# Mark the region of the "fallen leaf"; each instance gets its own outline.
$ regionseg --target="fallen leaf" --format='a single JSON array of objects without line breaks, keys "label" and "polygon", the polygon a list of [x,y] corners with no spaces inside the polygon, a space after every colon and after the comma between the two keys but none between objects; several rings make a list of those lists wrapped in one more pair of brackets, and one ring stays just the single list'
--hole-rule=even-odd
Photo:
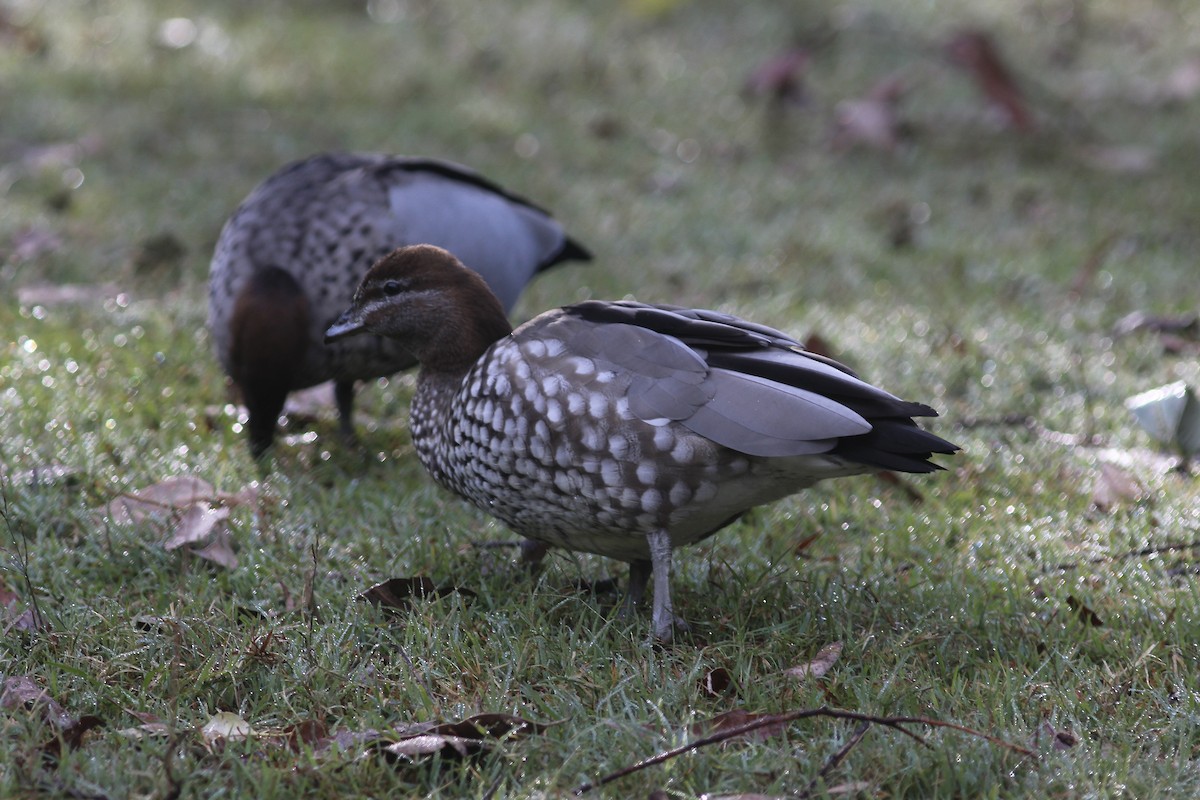
[{"label": "fallen leaf", "polygon": [[225,743],[229,741],[239,741],[247,739],[254,733],[248,722],[237,714],[230,712],[221,712],[212,716],[202,728],[201,733],[206,745],[212,750],[218,750],[223,748]]},{"label": "fallen leaf", "polygon": [[126,728],[116,731],[117,735],[132,739],[155,738],[169,735],[170,727],[155,715],[147,712],[141,712],[125,709],[127,713],[139,720],[141,724],[135,727]]},{"label": "fallen leaf", "polygon": [[1078,157],[1085,165],[1099,171],[1115,174],[1138,175],[1150,172],[1157,166],[1158,156],[1157,151],[1150,147],[1135,145],[1110,146],[1092,145],[1078,149]]},{"label": "fallen leaf", "polygon": [[218,525],[228,519],[229,513],[227,508],[213,508],[205,502],[195,502],[187,508],[171,536],[164,544],[164,549],[171,551],[183,546],[208,540]]},{"label": "fallen leaf", "polygon": [[1182,314],[1177,317],[1164,317],[1158,314],[1148,314],[1143,311],[1134,311],[1125,315],[1112,326],[1112,336],[1129,336],[1142,331],[1149,331],[1153,333],[1174,333],[1194,337],[1200,333],[1200,318],[1193,314]]},{"label": "fallen leaf", "polygon": [[1192,57],[1175,68],[1164,81],[1160,93],[1162,100],[1168,103],[1183,103],[1191,100],[1200,94],[1200,57]]},{"label": "fallen leaf", "polygon": [[209,542],[203,547],[198,549],[192,548],[191,552],[197,557],[207,560],[227,569],[232,570],[236,569],[239,562],[233,547],[233,539],[228,527],[223,525],[213,533]]},{"label": "fallen leaf", "polygon": [[325,412],[336,408],[335,388],[333,380],[290,393],[286,399],[283,414],[290,417],[317,417]]},{"label": "fallen leaf", "polygon": [[980,30],[966,30],[956,34],[945,44],[944,51],[949,61],[969,73],[981,93],[993,108],[997,110],[1011,127],[1024,133],[1034,129],[1034,120],[1012,73],[999,53],[999,49],[990,35]]},{"label": "fallen leaf", "polygon": [[831,141],[835,150],[848,150],[859,146],[891,152],[899,145],[903,132],[903,127],[898,114],[899,103],[907,91],[907,85],[901,77],[893,75],[882,80],[863,97],[840,101],[835,110]]},{"label": "fallen leaf", "polygon": [[1067,605],[1078,618],[1083,623],[1088,626],[1096,627],[1103,626],[1103,622],[1097,613],[1072,595],[1067,597]]},{"label": "fallen leaf", "polygon": [[202,479],[192,476],[175,476],[139,490],[123,494],[108,504],[105,509],[109,521],[114,524],[125,524],[138,522],[151,515],[165,511],[184,509],[195,503],[209,501],[214,497],[214,487]]},{"label": "fallen leaf", "polygon": [[[48,227],[30,226],[19,230],[13,235],[7,255],[7,260],[14,263],[21,263],[33,261],[45,254],[56,252],[63,247],[63,239]],[[35,299],[38,295],[54,298],[54,290],[61,287],[45,285],[18,288],[17,293],[18,302],[22,305],[51,305],[54,301],[46,302]]]},{"label": "fallen leaf", "polygon": [[293,751],[299,751],[304,744],[315,749],[329,739],[328,729],[323,722],[316,720],[309,720],[286,727],[284,731],[288,745]]},{"label": "fallen leaf", "polygon": [[707,697],[722,697],[728,694],[736,694],[736,686],[731,675],[725,667],[718,667],[711,670],[706,671],[700,682],[701,690]]},{"label": "fallen leaf", "polygon": [[1039,745],[1043,736],[1050,741],[1052,749],[1056,751],[1064,751],[1072,748],[1078,744],[1078,738],[1071,732],[1065,729],[1061,730],[1056,729],[1049,721],[1044,721],[1035,732],[1033,744],[1035,748]]},{"label": "fallen leaf", "polygon": [[443,757],[459,759],[483,753],[491,749],[496,741],[509,737],[521,737],[532,734],[540,734],[553,724],[530,722],[519,717],[505,714],[480,714],[459,722],[447,723],[421,723],[399,726],[392,732],[399,736],[389,736],[373,745],[373,750],[382,754],[390,761],[410,764],[424,757],[439,754]]},{"label": "fallen leaf", "polygon": [[[753,713],[735,709],[718,715],[708,720],[695,723],[691,730],[694,735],[711,735],[726,732],[765,718],[771,718],[778,715]],[[761,727],[749,731],[744,735],[752,739],[763,740],[783,735],[787,728],[787,723],[783,722],[765,724]]]},{"label": "fallen leaf", "polygon": [[785,670],[784,674],[797,679],[819,678],[825,675],[836,662],[843,648],[843,642],[834,642],[823,647],[811,661]]},{"label": "fallen leaf", "polygon": [[1092,492],[1092,503],[1098,509],[1107,513],[1123,501],[1135,501],[1141,499],[1144,493],[1141,485],[1130,472],[1114,464],[1102,461],[1098,463],[1099,471],[1094,480]]},{"label": "fallen leaf", "polygon": [[747,78],[743,87],[743,94],[754,96],[765,96],[774,104],[781,104],[785,102],[798,105],[804,103],[805,95],[803,79],[811,59],[809,52],[802,48],[796,48],[770,58],[760,63]]},{"label": "fallen leaf", "polygon": [[0,708],[11,711],[22,709],[34,714],[43,722],[61,730],[65,730],[76,722],[46,691],[28,676],[14,676],[6,679],[3,688],[0,692]]},{"label": "fallen leaf", "polygon": [[404,578],[393,578],[377,584],[358,595],[357,599],[366,601],[383,608],[398,610],[406,610],[413,599],[433,599],[457,592],[467,597],[475,597],[476,593],[470,590],[453,587],[437,587],[430,578],[423,576]]},{"label": "fallen leaf", "polygon": [[45,742],[40,748],[44,757],[57,764],[63,749],[72,750],[80,747],[86,734],[93,729],[105,726],[105,722],[99,717],[92,715],[85,715],[77,720],[73,720],[71,724],[59,731],[57,735]]}]

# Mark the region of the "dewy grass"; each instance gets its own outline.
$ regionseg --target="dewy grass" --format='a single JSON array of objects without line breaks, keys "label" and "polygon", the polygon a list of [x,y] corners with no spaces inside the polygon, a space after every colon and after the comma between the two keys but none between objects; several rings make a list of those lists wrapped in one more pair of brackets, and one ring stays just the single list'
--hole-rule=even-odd
[{"label": "dewy grass", "polygon": [[[0,467],[3,473],[0,670],[10,688],[0,710],[0,795],[553,797],[690,740],[723,712],[778,713],[827,705],[875,715],[923,716],[960,724],[1037,753],[1033,758],[951,729],[914,729],[926,743],[873,727],[835,763],[856,726],[821,718],[691,752],[593,792],[600,797],[717,795],[1187,797],[1200,792],[1198,490],[1189,474],[1170,470],[1122,405],[1129,395],[1175,380],[1200,382],[1192,333],[1114,335],[1113,323],[1135,310],[1169,318],[1195,314],[1196,98],[1163,90],[1188,61],[1197,15],[1145,2],[1049,10],[1015,2],[821,5],[626,2],[596,9],[548,0],[522,4],[308,3],[53,3],[0,3],[0,74],[8,88],[0,147]],[[252,463],[204,330],[207,261],[222,221],[253,185],[287,160],[329,148],[382,150],[455,159],[548,206],[598,258],[539,278],[513,316],[594,296],[719,307],[806,336],[814,333],[874,383],[938,407],[937,431],[965,446],[941,474],[893,485],[868,476],[829,483],[760,510],[676,559],[676,600],[694,635],[668,650],[646,646],[647,621],[615,616],[624,568],[599,558],[557,552],[537,576],[516,565],[511,533],[434,487],[414,460],[405,426],[413,380],[401,375],[360,391],[358,447],[340,444],[332,409],[294,416],[266,469]],[[235,569],[165,546],[170,518],[121,525],[97,511],[119,496],[176,476],[200,477],[225,493],[257,483],[258,500],[229,509]],[[993,33],[1046,126],[1030,137],[992,128],[967,77],[944,62],[939,42],[973,24]],[[455,721],[486,711],[554,724],[539,735],[497,741],[485,757],[392,763],[367,742],[411,723]],[[832,150],[828,134],[836,105],[899,69],[913,85],[900,107],[912,134],[894,153]],[[804,105],[774,109],[740,91],[755,65],[798,40],[812,49]],[[423,575],[454,591],[394,614],[354,599],[378,580]],[[200,731],[219,712],[238,714],[255,732],[249,739],[207,740]],[[784,673],[835,641],[844,648],[824,677],[798,680]],[[1102,461],[1115,465],[1137,488],[1096,504]],[[1113,171],[1114,147],[1143,148],[1155,161],[1146,172]],[[90,714],[105,723],[74,742],[63,726]],[[41,701],[14,693],[21,677],[46,691]],[[731,689],[706,689],[715,670],[727,672]],[[895,246],[896,225],[910,226],[911,244]],[[66,283],[90,287],[69,303]]]}]

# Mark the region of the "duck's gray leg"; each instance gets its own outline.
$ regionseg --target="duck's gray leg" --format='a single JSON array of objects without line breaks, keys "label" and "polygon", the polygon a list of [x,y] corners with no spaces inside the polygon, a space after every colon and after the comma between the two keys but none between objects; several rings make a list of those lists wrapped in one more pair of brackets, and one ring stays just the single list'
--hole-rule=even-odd
[{"label": "duck's gray leg", "polygon": [[632,617],[636,612],[637,608],[643,601],[647,584],[652,572],[652,563],[648,560],[636,560],[629,563],[629,579],[627,593],[619,613],[621,617]]},{"label": "duck's gray leg", "polygon": [[686,622],[674,615],[670,591],[672,551],[669,533],[662,529],[651,532],[647,536],[651,557],[654,582],[654,590],[652,620],[654,638],[663,643],[669,643],[673,640],[674,629],[687,630]]},{"label": "duck's gray leg", "polygon": [[355,387],[355,381],[336,381],[334,387],[335,400],[339,417],[339,433],[346,444],[353,445],[357,443],[353,422],[353,411]]}]

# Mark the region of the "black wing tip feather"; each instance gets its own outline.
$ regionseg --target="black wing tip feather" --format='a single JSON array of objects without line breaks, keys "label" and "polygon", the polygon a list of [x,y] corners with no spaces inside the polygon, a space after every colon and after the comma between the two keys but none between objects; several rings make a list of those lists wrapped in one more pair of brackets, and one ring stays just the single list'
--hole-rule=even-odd
[{"label": "black wing tip feather", "polygon": [[899,472],[918,473],[928,473],[943,470],[942,466],[929,460],[935,455],[952,455],[962,450],[959,446],[919,427],[910,419],[888,419],[884,420],[869,420],[874,427],[871,432],[858,436],[841,438],[830,454],[872,467]]},{"label": "black wing tip feather", "polygon": [[593,255],[590,250],[571,237],[566,236],[560,249],[540,266],[538,270],[540,272],[564,262],[573,261],[593,261]]}]

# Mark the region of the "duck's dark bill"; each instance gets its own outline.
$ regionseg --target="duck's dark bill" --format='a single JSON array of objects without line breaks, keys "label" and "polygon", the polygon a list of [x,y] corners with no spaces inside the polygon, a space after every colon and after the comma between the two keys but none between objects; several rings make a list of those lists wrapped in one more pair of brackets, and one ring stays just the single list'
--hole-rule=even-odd
[{"label": "duck's dark bill", "polygon": [[350,318],[349,314],[343,314],[325,332],[325,342],[327,343],[362,332],[366,329],[360,321]]}]

